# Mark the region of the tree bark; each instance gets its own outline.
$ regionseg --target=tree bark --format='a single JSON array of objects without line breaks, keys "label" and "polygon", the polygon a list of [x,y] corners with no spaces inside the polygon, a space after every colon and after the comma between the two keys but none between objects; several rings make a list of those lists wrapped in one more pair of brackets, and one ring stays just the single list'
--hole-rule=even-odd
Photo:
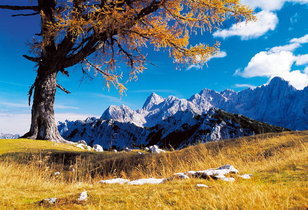
[{"label": "tree bark", "polygon": [[56,82],[57,71],[52,70],[44,68],[45,67],[39,66],[38,72],[36,80],[34,86],[34,96],[32,108],[32,115],[30,131],[23,136],[23,138],[35,139],[42,140],[50,140],[56,142],[67,143],[70,142],[62,138],[58,130],[54,115],[54,106],[56,90],[57,83]]}]

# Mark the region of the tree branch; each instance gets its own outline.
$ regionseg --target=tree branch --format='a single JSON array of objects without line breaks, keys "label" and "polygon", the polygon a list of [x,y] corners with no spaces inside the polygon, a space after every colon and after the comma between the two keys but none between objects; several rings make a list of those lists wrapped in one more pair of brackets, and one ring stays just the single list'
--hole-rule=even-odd
[{"label": "tree branch", "polygon": [[29,55],[23,55],[23,57],[33,62],[37,62],[37,63],[41,61],[41,58],[28,56]]},{"label": "tree branch", "polygon": [[[117,34],[116,30],[112,30],[114,31],[104,32],[99,34],[95,34],[95,32],[90,38],[90,39],[87,43],[80,51],[75,54],[68,57],[67,58],[63,65],[63,69],[74,65],[82,61],[87,57],[99,49],[100,45],[99,43],[103,43],[108,40],[108,37],[112,37]],[[132,18],[131,22],[130,22],[124,26],[130,28],[132,27],[137,23],[135,22],[141,19],[145,16],[156,11],[164,4],[166,0],[162,0],[158,1],[153,0],[150,5],[149,5],[140,11],[136,16]]]},{"label": "tree branch", "polygon": [[17,10],[31,10],[38,11],[41,9],[37,6],[20,6],[4,5],[0,5],[0,9],[4,9]]},{"label": "tree branch", "polygon": [[60,85],[58,84],[55,86],[64,92],[68,94],[72,93]]},{"label": "tree branch", "polygon": [[41,13],[39,12],[34,12],[36,13],[24,14],[20,14],[12,15],[13,17],[24,16],[31,16],[36,15]]}]

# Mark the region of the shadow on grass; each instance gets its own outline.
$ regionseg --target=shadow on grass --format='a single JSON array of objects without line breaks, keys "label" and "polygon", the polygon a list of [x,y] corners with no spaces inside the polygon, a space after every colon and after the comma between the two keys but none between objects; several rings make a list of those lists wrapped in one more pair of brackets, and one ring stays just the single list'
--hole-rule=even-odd
[{"label": "shadow on grass", "polygon": [[106,153],[82,152],[69,151],[47,150],[42,151],[28,152],[16,152],[0,155],[0,161],[5,162],[14,162],[19,164],[32,165],[40,168],[43,170],[47,169],[51,171],[59,171],[67,181],[81,181],[86,178],[88,180],[98,176],[100,177],[119,176],[130,176],[131,174],[136,168],[146,164],[147,160],[154,155],[148,154],[126,153],[122,152],[118,153],[104,152]]}]

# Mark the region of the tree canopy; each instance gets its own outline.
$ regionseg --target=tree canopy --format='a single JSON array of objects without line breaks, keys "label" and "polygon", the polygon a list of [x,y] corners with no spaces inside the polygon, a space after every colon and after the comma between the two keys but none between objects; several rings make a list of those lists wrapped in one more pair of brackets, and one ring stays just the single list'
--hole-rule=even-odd
[{"label": "tree canopy", "polygon": [[[250,20],[254,18],[250,9],[240,4],[238,0],[86,0],[38,0],[38,6],[17,6],[13,7],[2,5],[0,8],[31,10],[35,12],[27,15],[40,14],[42,18],[42,31],[33,43],[32,48],[37,57],[24,56],[30,60],[39,63],[45,61],[48,56],[57,69],[67,74],[66,68],[82,62],[84,74],[88,70],[92,69],[103,76],[107,82],[115,85],[122,91],[125,87],[118,81],[123,72],[117,71],[116,62],[123,61],[131,67],[130,78],[134,78],[136,74],[143,71],[146,57],[142,52],[142,48],[152,45],[157,50],[166,49],[175,62],[185,64],[203,63],[218,51],[219,42],[211,46],[205,43],[201,43],[194,46],[189,45],[191,34],[204,31],[209,31],[219,28],[226,19],[234,18],[236,20]],[[96,55],[88,57],[94,53]]]},{"label": "tree canopy", "polygon": [[225,20],[230,19],[237,21],[248,20],[253,20],[252,10],[245,6],[240,4],[238,0],[36,0],[30,5],[0,5],[0,9],[5,9],[25,11],[31,11],[31,13],[21,13],[14,16],[22,16],[41,15],[41,30],[36,36],[31,47],[33,55],[23,55],[29,60],[37,63],[38,67],[36,79],[29,92],[29,104],[33,90],[34,94],[30,131],[23,137],[38,139],[46,139],[64,142],[58,131],[54,117],[54,102],[57,87],[68,93],[68,91],[56,82],[57,74],[60,72],[68,76],[69,72],[66,68],[82,63],[82,73],[87,74],[92,72],[102,75],[106,82],[108,87],[112,84],[121,92],[126,89],[120,80],[124,71],[116,66],[118,62],[125,62],[131,69],[128,73],[130,79],[136,78],[136,75],[145,69],[146,57],[142,50],[150,45],[155,50],[166,49],[175,62],[182,64],[194,64],[203,63],[218,52],[219,43],[212,44],[201,43],[194,46],[190,45],[191,35],[198,32],[209,31],[220,28]]}]

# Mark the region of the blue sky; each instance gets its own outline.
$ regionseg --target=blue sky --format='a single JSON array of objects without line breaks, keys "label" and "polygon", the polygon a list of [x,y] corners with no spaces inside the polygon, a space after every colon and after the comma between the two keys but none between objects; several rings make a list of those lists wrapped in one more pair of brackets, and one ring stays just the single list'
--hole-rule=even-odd
[{"label": "blue sky", "polygon": [[[207,42],[212,43],[216,41],[221,42],[221,53],[202,66],[192,66],[175,71],[176,66],[166,52],[153,52],[148,50],[148,61],[156,65],[148,65],[148,69],[139,76],[138,82],[130,82],[125,86],[129,89],[124,96],[120,97],[117,91],[112,88],[108,90],[104,85],[104,81],[99,77],[89,80],[83,80],[79,65],[71,69],[71,77],[67,78],[60,75],[58,79],[60,84],[73,93],[68,95],[59,91],[57,92],[56,105],[57,120],[72,119],[83,119],[87,116],[100,116],[109,105],[118,105],[125,104],[134,109],[140,108],[149,94],[155,92],[165,97],[172,95],[182,98],[187,98],[205,88],[221,91],[225,89],[233,89],[237,91],[250,87],[258,86],[267,83],[273,76],[280,76],[300,90],[308,84],[308,23],[308,0],[241,0],[256,10],[255,11],[259,21],[252,23],[242,23],[235,25],[227,21],[222,30],[193,37],[192,43]],[[35,77],[35,66],[21,56],[29,51],[27,44],[38,31],[39,21],[38,17],[10,17],[11,11],[0,10],[0,93],[0,133],[22,133],[27,131],[30,121],[30,109],[27,105],[27,93]],[[3,0],[0,4],[13,4],[17,2],[27,2],[26,0],[22,1]]]}]

